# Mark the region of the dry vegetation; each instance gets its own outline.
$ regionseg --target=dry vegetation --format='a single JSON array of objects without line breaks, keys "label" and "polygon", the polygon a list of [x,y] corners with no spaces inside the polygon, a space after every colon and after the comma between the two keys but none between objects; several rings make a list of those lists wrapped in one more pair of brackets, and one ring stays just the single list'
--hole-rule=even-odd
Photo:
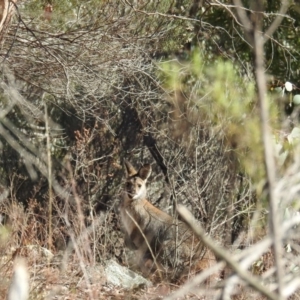
[{"label": "dry vegetation", "polygon": [[[10,3],[10,9],[2,13],[8,16],[1,24],[0,143],[0,182],[1,186],[0,203],[0,295],[7,295],[11,280],[15,261],[21,257],[29,273],[30,299],[299,299],[299,182],[299,169],[298,120],[290,122],[282,110],[283,103],[291,105],[290,98],[283,96],[275,98],[269,111],[265,106],[267,87],[263,66],[263,45],[258,42],[262,28],[260,11],[256,6],[238,10],[229,3],[221,4],[217,1],[203,1],[203,8],[195,1],[91,1],[85,4],[64,0],[43,6],[33,1],[21,2],[17,5],[3,0],[2,5]],[[209,284],[205,281],[216,269],[204,271],[184,283],[155,282],[153,286],[145,286],[129,290],[109,283],[105,269],[110,259],[136,270],[131,264],[136,255],[125,248],[119,222],[118,210],[124,174],[124,158],[136,164],[151,163],[153,171],[148,184],[149,199],[154,205],[177,217],[179,204],[186,206],[201,225],[194,229],[204,242],[219,258],[220,279]],[[279,27],[277,39],[270,38],[279,55],[291,58],[299,54],[282,44],[282,30],[289,27],[292,17],[281,18],[286,12],[288,1],[284,1],[279,14],[265,13],[265,26],[286,21],[285,27]],[[180,217],[189,223],[193,218],[179,211]],[[219,54],[232,62],[218,61]],[[229,26],[234,20],[236,24],[231,33]],[[250,23],[247,13],[256,16]],[[251,49],[240,53],[245,45]],[[190,44],[202,51],[191,50]],[[234,5],[243,7],[239,0]]]}]

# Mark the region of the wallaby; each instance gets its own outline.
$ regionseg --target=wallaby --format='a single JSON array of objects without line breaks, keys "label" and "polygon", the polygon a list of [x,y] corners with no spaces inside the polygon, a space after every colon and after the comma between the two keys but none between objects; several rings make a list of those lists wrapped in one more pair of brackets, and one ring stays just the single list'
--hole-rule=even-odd
[{"label": "wallaby", "polygon": [[126,181],[123,198],[120,207],[121,222],[125,236],[125,242],[127,246],[138,251],[139,261],[139,265],[144,275],[148,275],[150,272],[157,271],[172,280],[176,280],[185,276],[191,272],[197,272],[206,268],[215,263],[215,256],[207,249],[206,249],[191,231],[186,224],[178,220],[151,204],[146,198],[146,183],[151,173],[151,166],[147,163],[137,171],[128,161],[124,161],[127,173]]}]

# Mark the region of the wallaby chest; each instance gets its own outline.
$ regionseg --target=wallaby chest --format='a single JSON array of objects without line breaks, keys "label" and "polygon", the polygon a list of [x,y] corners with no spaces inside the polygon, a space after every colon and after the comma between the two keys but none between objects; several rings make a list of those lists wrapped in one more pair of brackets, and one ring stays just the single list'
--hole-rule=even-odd
[{"label": "wallaby chest", "polygon": [[158,233],[168,229],[172,225],[173,221],[172,217],[165,213],[159,210],[150,203],[145,199],[143,199],[136,201],[131,201],[131,199],[127,199],[125,198],[122,204],[121,209],[121,220],[123,224],[128,235],[131,236],[134,231],[136,235],[138,234],[142,235],[143,234],[147,235],[150,231],[154,235],[158,234]]}]

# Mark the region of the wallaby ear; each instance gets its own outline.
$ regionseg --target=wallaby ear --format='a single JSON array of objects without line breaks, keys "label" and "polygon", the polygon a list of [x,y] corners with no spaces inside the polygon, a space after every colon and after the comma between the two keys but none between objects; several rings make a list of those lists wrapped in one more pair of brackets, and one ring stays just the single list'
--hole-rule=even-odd
[{"label": "wallaby ear", "polygon": [[150,164],[146,164],[140,168],[138,172],[138,176],[145,181],[148,179],[151,173],[152,169]]},{"label": "wallaby ear", "polygon": [[125,164],[127,175],[128,176],[132,176],[138,173],[131,163],[129,161],[125,160]]}]

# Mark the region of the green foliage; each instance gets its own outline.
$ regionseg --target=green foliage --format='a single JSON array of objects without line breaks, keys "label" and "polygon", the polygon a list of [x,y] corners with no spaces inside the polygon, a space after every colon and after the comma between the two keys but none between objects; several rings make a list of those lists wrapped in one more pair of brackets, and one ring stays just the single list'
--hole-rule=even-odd
[{"label": "green foliage", "polygon": [[[255,99],[255,85],[253,81],[245,77],[240,76],[240,70],[228,60],[217,60],[211,64],[206,62],[201,52],[195,50],[189,63],[182,64],[177,62],[165,62],[161,63],[161,79],[168,90],[173,93],[177,90],[182,90],[189,100],[189,110],[197,111],[199,117],[198,121],[203,122],[208,119],[211,123],[213,132],[223,132],[227,145],[227,149],[235,152],[238,156],[243,170],[257,183],[264,179],[264,161],[262,149],[259,115]],[[270,107],[271,113],[271,120],[276,127],[278,108],[274,104]]]}]

